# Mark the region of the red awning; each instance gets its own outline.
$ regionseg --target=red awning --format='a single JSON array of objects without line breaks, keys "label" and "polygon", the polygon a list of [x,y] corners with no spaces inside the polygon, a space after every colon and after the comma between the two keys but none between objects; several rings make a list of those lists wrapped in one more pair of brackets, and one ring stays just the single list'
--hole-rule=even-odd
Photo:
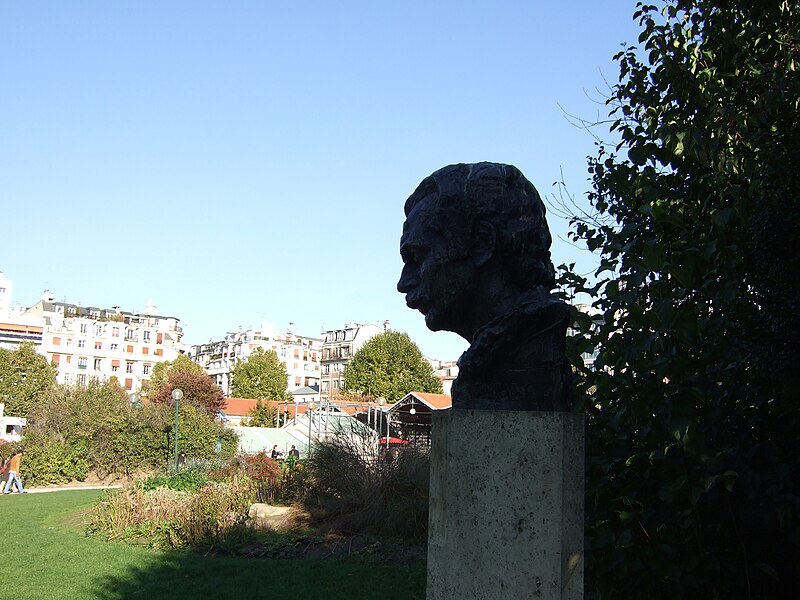
[{"label": "red awning", "polygon": [[[410,441],[395,437],[388,437],[388,446],[401,446],[410,445]],[[387,445],[387,437],[382,437],[379,441],[379,445]]]}]

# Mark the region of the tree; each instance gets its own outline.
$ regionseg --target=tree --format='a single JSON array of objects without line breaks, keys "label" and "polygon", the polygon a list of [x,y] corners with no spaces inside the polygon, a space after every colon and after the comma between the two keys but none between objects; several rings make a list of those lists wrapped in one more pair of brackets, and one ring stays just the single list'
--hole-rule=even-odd
[{"label": "tree", "polygon": [[271,350],[266,351],[258,346],[247,360],[237,363],[232,374],[232,393],[234,397],[259,399],[264,400],[284,401],[290,398],[287,388],[288,384],[288,373],[275,352]]},{"label": "tree", "polygon": [[366,398],[384,397],[390,403],[396,402],[411,391],[438,393],[442,392],[441,383],[434,373],[432,367],[424,357],[418,347],[405,332],[387,331],[370,338],[354,355],[351,361],[345,366],[343,391],[357,393]]},{"label": "tree", "polygon": [[[674,0],[663,2],[663,10],[640,4],[635,15],[642,28],[639,43],[617,54],[621,75],[607,102],[618,144],[600,143],[597,156],[589,160],[594,218],[574,218],[576,237],[601,254],[594,284],[567,271],[560,282],[573,291],[592,293],[605,318],[593,329],[588,317],[575,315],[581,333],[573,347],[588,418],[586,507],[587,588],[603,597],[781,597],[789,593],[800,557],[800,497],[798,381],[796,332],[800,331],[797,283],[800,279],[800,94],[800,9],[796,2],[745,3]],[[593,371],[585,371],[576,354],[592,345],[600,351]]]},{"label": "tree", "polygon": [[37,354],[32,343],[25,342],[19,345],[15,351],[0,348],[0,402],[5,403],[5,415],[25,417],[37,401],[46,395],[55,384],[56,370],[49,364],[44,356]]},{"label": "tree", "polygon": [[167,384],[170,374],[180,372],[204,375],[205,372],[202,366],[194,362],[185,354],[180,354],[172,361],[165,361],[156,363],[153,367],[150,379],[142,384],[142,396],[149,398],[157,394],[162,387]]},{"label": "tree", "polygon": [[[32,408],[22,444],[25,450],[25,481],[38,484],[67,482],[74,479],[84,480],[91,470],[102,477],[110,473],[127,476],[171,462],[173,455],[172,425],[174,421],[174,408],[162,403],[133,407],[124,389],[113,378],[105,382],[90,380],[87,385],[57,385]],[[205,408],[182,402],[180,408],[180,426],[179,449],[194,458],[214,458],[217,440],[222,440],[223,452],[227,457],[235,452],[236,444],[235,434],[214,419]]]},{"label": "tree", "polygon": [[154,404],[160,404],[175,405],[172,396],[172,391],[177,388],[182,390],[184,394],[182,402],[186,402],[195,406],[206,410],[209,414],[213,414],[218,410],[224,409],[225,401],[222,389],[213,382],[207,375],[184,371],[173,370],[168,373],[166,383],[162,385],[155,395],[150,398]]},{"label": "tree", "polygon": [[250,419],[246,422],[246,426],[257,427],[272,427],[275,425],[278,412],[274,405],[268,402],[259,399],[254,407],[249,412]]}]

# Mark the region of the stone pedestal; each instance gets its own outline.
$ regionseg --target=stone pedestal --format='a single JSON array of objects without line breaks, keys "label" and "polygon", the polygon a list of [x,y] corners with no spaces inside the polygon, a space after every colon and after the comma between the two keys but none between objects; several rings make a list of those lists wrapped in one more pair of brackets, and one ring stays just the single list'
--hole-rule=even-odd
[{"label": "stone pedestal", "polygon": [[427,591],[427,600],[455,600],[578,599],[583,598],[584,415],[575,413],[454,409],[433,414]]}]

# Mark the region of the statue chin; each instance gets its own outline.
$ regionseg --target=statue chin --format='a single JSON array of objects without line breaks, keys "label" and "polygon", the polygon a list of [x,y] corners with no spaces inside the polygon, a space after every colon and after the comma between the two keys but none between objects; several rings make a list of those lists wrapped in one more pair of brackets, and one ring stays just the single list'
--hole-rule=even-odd
[{"label": "statue chin", "polygon": [[429,330],[434,331],[447,331],[458,334],[468,342],[471,341],[470,340],[458,332],[455,323],[449,322],[445,317],[449,315],[445,315],[440,311],[429,309],[428,313],[425,316],[425,323]]}]

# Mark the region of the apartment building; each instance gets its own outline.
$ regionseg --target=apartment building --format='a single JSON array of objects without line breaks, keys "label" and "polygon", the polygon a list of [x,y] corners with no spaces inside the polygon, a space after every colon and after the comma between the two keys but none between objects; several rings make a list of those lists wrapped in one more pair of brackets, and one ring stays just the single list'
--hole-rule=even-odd
[{"label": "apartment building", "polygon": [[150,378],[154,364],[175,359],[183,351],[182,340],[183,332],[178,318],[159,315],[155,306],[149,303],[144,313],[123,311],[116,307],[105,309],[86,307],[56,301],[53,294],[46,290],[41,300],[26,310],[23,315],[42,323],[42,339],[39,351],[58,369],[57,382],[87,384],[92,378],[102,381],[115,377],[129,393],[138,392],[142,384]]},{"label": "apartment building", "polygon": [[24,310],[20,305],[12,306],[12,294],[13,284],[11,280],[5,278],[4,273],[0,270],[0,348],[15,350],[20,343],[29,342],[38,347],[42,340],[42,328],[40,323],[33,318],[23,316]]},{"label": "apartment building", "polygon": [[288,372],[287,389],[291,392],[303,387],[318,385],[320,376],[320,350],[322,338],[305,336],[288,331],[284,333],[277,333],[272,323],[263,322],[260,327],[226,334],[223,340],[190,346],[189,357],[204,368],[208,374],[222,389],[226,397],[231,395],[232,371],[238,362],[247,360],[256,348],[275,351]]},{"label": "apartment building", "polygon": [[377,334],[383,332],[388,325],[388,321],[383,328],[373,324],[347,324],[341,329],[329,330],[325,332],[322,347],[320,393],[320,401],[331,401],[338,395],[344,384],[344,368],[358,350],[370,339]]}]

